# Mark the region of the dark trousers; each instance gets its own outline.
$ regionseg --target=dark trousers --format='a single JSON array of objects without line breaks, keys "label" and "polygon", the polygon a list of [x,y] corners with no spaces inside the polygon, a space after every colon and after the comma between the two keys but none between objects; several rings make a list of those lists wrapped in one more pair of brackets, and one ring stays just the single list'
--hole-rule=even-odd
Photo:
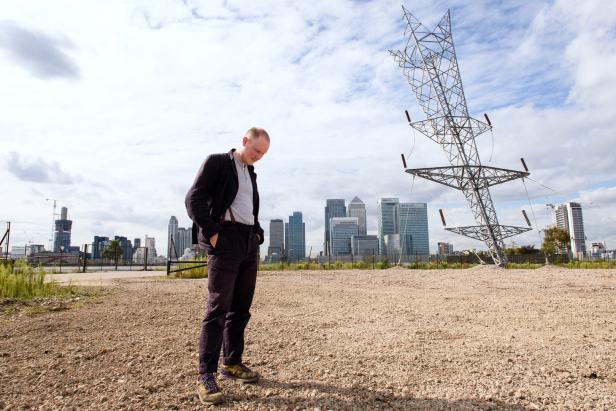
[{"label": "dark trousers", "polygon": [[219,233],[216,248],[209,251],[208,260],[208,295],[207,310],[201,326],[199,346],[199,374],[216,372],[222,345],[223,353],[223,362],[227,365],[239,364],[242,360],[242,355],[244,348],[244,331],[250,318],[250,309],[252,302],[256,283],[258,242],[256,235],[249,226],[238,224],[225,224]]}]

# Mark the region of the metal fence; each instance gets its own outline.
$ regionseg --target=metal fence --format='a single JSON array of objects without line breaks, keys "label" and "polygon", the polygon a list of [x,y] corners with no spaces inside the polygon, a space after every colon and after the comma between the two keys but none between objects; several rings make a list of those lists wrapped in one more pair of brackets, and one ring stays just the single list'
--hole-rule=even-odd
[{"label": "metal fence", "polygon": [[[289,261],[285,259],[277,261],[268,261],[267,264],[280,266],[282,268],[296,264],[304,264],[308,267],[312,265],[317,265],[328,269],[342,264],[354,266],[360,266],[363,268],[374,268],[385,265],[390,266],[402,265],[404,266],[423,265],[438,266],[442,265],[458,265],[494,264],[493,260],[487,255],[480,253],[478,254],[451,255],[445,256],[436,254],[426,255],[415,255],[387,256],[381,255],[359,256],[346,255],[342,256],[320,256],[298,260]],[[514,254],[508,256],[509,263],[516,264],[528,264],[530,265],[546,263],[546,256],[542,253],[536,253],[532,254]],[[553,255],[548,257],[547,261],[551,264],[567,264],[571,259],[566,255]]]},{"label": "metal fence", "polygon": [[146,271],[155,266],[165,267],[165,260],[157,261],[150,258],[147,247],[140,247],[134,250],[130,258],[126,259],[119,255],[115,258],[94,258],[92,251],[92,243],[88,243],[83,245],[78,253],[71,253],[57,252],[59,253],[46,252],[33,255],[27,257],[28,264],[35,266],[40,266],[48,270],[56,272],[71,271],[87,272],[88,271],[106,271],[110,269],[126,271]]}]

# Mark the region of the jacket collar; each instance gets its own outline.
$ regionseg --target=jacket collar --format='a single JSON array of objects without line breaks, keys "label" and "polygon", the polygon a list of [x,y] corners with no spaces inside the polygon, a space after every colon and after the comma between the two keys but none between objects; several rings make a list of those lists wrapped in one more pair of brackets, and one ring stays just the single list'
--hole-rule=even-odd
[{"label": "jacket collar", "polygon": [[[228,153],[230,160],[233,161],[234,159],[234,152],[237,150],[234,148],[232,148]],[[254,166],[252,165],[247,165],[247,169],[248,168],[250,172],[254,172]],[[235,166],[234,169],[235,171]]]}]

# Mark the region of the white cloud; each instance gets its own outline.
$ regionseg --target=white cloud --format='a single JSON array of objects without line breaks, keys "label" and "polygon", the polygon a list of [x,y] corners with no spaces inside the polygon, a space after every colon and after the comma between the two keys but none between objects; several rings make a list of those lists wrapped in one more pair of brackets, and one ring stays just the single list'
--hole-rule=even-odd
[{"label": "white cloud", "polygon": [[70,42],[52,38],[43,33],[29,30],[10,21],[0,21],[0,47],[4,48],[9,56],[16,62],[21,65],[33,75],[44,79],[61,77],[72,78],[79,76],[79,71],[77,67],[70,57],[66,55],[63,49],[72,48]]},{"label": "white cloud", "polygon": [[75,184],[81,179],[77,176],[73,176],[61,169],[57,162],[53,162],[49,163],[39,157],[36,159],[28,159],[15,152],[10,152],[7,157],[6,162],[6,169],[20,180],[27,182],[38,183]]}]

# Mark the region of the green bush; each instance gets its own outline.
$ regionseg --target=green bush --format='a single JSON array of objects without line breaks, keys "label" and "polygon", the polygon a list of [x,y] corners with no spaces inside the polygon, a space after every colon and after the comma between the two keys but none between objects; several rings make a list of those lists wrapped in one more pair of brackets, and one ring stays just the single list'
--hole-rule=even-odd
[{"label": "green bush", "polygon": [[391,266],[388,259],[386,258],[383,259],[383,260],[376,263],[376,268],[381,269],[386,269],[391,267]]},{"label": "green bush", "polygon": [[46,274],[42,267],[35,269],[23,261],[16,261],[13,268],[11,270],[11,264],[6,264],[0,265],[0,298],[21,299],[29,299],[33,297],[42,297],[62,295],[70,295],[78,293],[76,287],[72,285],[62,287],[53,281],[45,281]]},{"label": "green bush", "polygon": [[371,268],[371,264],[369,267],[368,263],[362,260],[358,261],[359,262],[354,263],[354,268],[359,269],[366,269]]}]

